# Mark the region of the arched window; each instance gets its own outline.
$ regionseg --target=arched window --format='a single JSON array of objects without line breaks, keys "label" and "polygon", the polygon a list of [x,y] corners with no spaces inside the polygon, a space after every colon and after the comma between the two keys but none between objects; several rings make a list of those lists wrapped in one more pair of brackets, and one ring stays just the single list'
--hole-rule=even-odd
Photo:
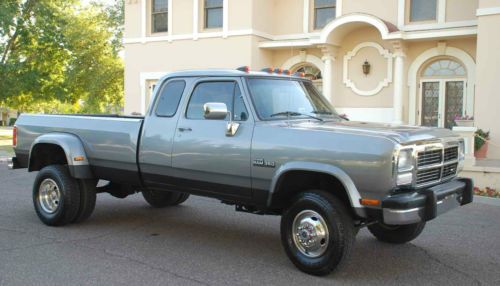
[{"label": "arched window", "polygon": [[421,72],[421,124],[427,126],[433,126],[451,128],[455,125],[455,118],[466,115],[466,94],[467,74],[466,70],[462,64],[455,60],[450,58],[437,59],[429,63]]},{"label": "arched window", "polygon": [[305,77],[306,78],[312,81],[315,87],[320,91],[322,91],[322,76],[321,72],[316,66],[309,64],[302,64],[304,65],[300,65],[293,71],[295,72],[299,72],[304,73]]},{"label": "arched window", "polygon": [[426,67],[423,72],[421,76],[428,77],[432,77],[439,76],[437,77],[449,76],[462,77],[466,76],[466,71],[462,64],[450,59],[444,59],[438,60],[433,62]]}]

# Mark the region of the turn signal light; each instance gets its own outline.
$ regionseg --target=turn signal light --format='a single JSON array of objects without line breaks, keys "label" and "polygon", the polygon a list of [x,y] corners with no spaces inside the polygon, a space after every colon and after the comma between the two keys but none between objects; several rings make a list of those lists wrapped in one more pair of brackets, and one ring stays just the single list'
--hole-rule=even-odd
[{"label": "turn signal light", "polygon": [[361,205],[370,206],[379,206],[381,204],[380,200],[372,199],[360,199],[360,203]]},{"label": "turn signal light", "polygon": [[248,66],[243,66],[241,67],[240,67],[236,70],[241,71],[247,73],[251,72],[250,71],[250,67]]}]

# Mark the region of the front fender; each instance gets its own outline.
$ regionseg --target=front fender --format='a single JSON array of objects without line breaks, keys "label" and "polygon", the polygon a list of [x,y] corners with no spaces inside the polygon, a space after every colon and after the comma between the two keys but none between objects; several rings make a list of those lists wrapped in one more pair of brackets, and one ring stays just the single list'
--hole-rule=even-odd
[{"label": "front fender", "polygon": [[343,170],[335,166],[322,163],[302,161],[297,161],[293,162],[289,162],[281,165],[275,173],[271,183],[271,187],[266,205],[271,206],[273,194],[276,190],[278,182],[281,176],[290,171],[308,171],[322,173],[330,175],[334,177],[340,181],[346,190],[351,206],[357,215],[365,218],[364,207],[360,203],[361,196],[350,176]]},{"label": "front fender", "polygon": [[33,152],[38,144],[50,144],[58,146],[64,151],[70,173],[74,178],[83,179],[89,179],[94,177],[91,171],[87,156],[83,146],[83,144],[79,138],[72,134],[55,132],[42,135],[36,138],[32,144],[30,149],[28,170],[33,172],[32,160]]}]

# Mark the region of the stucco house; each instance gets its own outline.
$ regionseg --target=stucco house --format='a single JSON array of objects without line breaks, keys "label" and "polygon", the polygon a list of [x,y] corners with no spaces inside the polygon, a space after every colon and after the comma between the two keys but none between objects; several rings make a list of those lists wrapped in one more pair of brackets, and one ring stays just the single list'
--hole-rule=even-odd
[{"label": "stucco house", "polygon": [[[500,144],[500,124],[495,116],[500,106],[500,95],[497,90],[497,82],[500,78],[500,0],[229,0],[126,0],[125,13],[125,113],[144,113],[147,108],[156,80],[169,71],[202,68],[235,68],[246,65],[257,71],[267,66],[305,72],[338,110],[355,120],[390,122],[451,128],[457,115],[475,116],[474,126],[491,131],[492,144]],[[500,159],[500,149],[492,146],[488,157]]]}]

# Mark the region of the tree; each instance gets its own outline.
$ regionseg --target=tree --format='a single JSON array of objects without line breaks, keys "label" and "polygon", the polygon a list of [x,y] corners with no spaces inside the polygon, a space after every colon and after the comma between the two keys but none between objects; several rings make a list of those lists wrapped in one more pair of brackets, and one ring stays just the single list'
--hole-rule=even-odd
[{"label": "tree", "polygon": [[24,111],[49,112],[76,112],[97,113],[118,111],[123,103],[123,62],[119,55],[121,44],[116,37],[121,37],[123,24],[119,19],[123,20],[123,0],[119,0],[114,7],[107,8],[97,5],[83,6],[78,1],[54,0],[7,0],[0,3],[0,97],[0,103]]}]

